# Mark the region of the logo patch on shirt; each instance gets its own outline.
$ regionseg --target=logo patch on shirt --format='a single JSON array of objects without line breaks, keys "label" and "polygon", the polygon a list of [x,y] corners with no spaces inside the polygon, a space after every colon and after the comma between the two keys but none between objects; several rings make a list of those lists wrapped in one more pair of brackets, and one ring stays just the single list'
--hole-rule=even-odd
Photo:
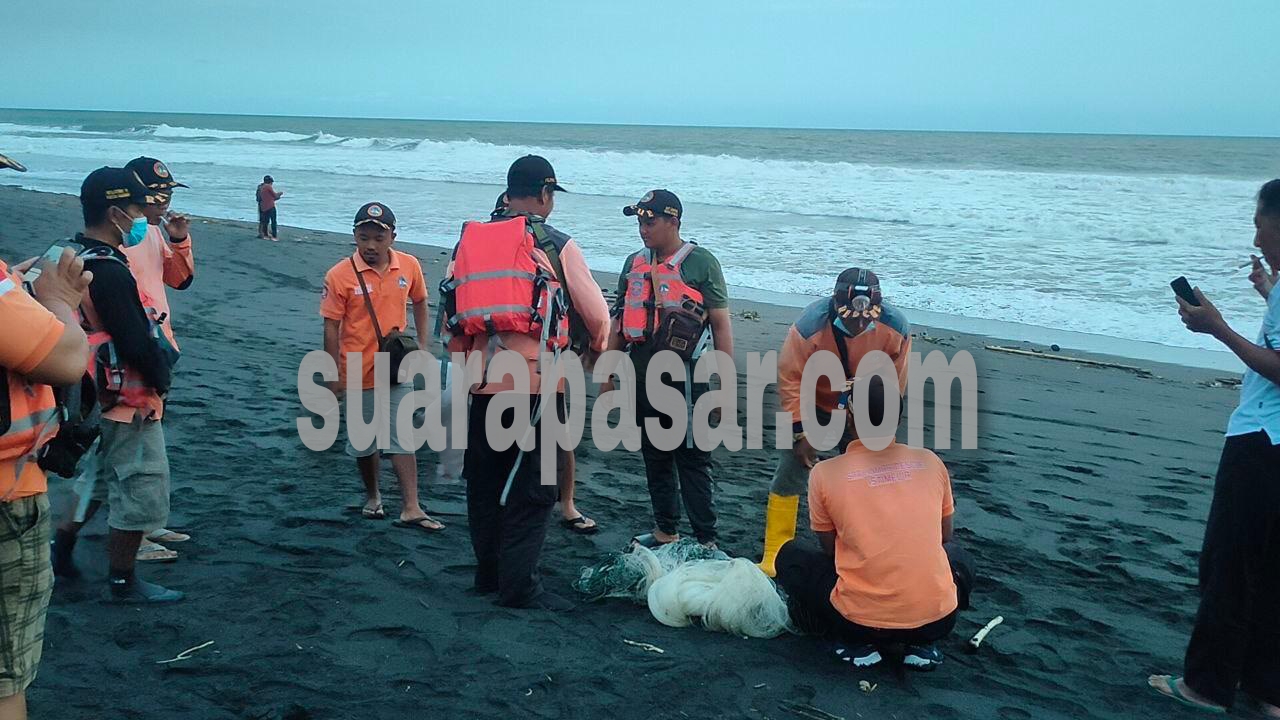
[{"label": "logo patch on shirt", "polygon": [[401,276],[398,280],[399,287],[403,289],[407,289],[408,285],[407,280]]}]

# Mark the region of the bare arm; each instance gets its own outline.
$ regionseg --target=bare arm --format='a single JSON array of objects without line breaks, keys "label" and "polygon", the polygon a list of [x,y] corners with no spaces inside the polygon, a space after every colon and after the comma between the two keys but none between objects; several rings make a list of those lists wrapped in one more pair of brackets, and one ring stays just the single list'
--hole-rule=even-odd
[{"label": "bare arm", "polygon": [[[323,340],[324,350],[333,358],[335,365],[340,366],[340,346],[339,341],[340,321],[324,317],[323,334]],[[342,383],[342,377],[335,381],[327,383],[330,390],[339,396]]]},{"label": "bare arm", "polygon": [[713,335],[713,344],[715,350],[723,352],[733,359],[734,355],[734,343],[731,318],[728,308],[715,308],[708,310],[708,316]]},{"label": "bare arm", "polygon": [[948,515],[942,519],[942,540],[944,544],[951,542],[953,538],[953,523],[954,515]]},{"label": "bare arm", "polygon": [[424,349],[428,348],[429,328],[429,307],[427,301],[412,302],[412,308],[419,348]]}]

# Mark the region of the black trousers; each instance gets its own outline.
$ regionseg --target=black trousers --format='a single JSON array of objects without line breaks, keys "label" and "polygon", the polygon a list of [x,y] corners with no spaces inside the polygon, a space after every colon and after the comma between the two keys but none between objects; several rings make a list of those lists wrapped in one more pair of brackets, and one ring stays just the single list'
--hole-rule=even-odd
[{"label": "black trousers", "polygon": [[[278,235],[277,220],[277,212],[275,207],[268,210],[259,210],[259,229],[260,235],[274,237]],[[270,227],[270,233],[268,233],[268,224]]]},{"label": "black trousers", "polygon": [[[476,558],[475,587],[482,592],[497,591],[499,606],[523,607],[534,603],[543,592],[538,566],[552,507],[559,496],[554,476],[549,486],[541,484],[540,453],[537,448],[523,454],[505,507],[500,504],[501,495],[519,451],[514,445],[503,451],[495,451],[490,447],[485,431],[485,420],[493,395],[472,394],[470,403],[467,442],[462,473],[467,485],[467,504],[471,539]],[[509,427],[514,423],[514,410],[508,409],[502,413],[502,425]],[[539,396],[531,396],[530,408],[534,408]]]},{"label": "black trousers", "polygon": [[1232,707],[1237,687],[1255,698],[1280,706],[1280,446],[1273,445],[1265,432],[1227,437],[1221,456],[1199,564],[1200,603],[1185,659],[1185,682],[1198,693],[1221,705]]},{"label": "black trousers", "polygon": [[848,620],[830,603],[830,596],[836,584],[837,574],[833,557],[812,542],[793,540],[782,545],[776,560],[776,581],[787,592],[792,621],[806,632],[849,644],[868,644],[880,645],[895,644],[928,645],[945,638],[953,630],[959,610],[967,609],[975,575],[973,559],[968,552],[951,543],[944,544],[957,587],[958,609],[940,620],[912,629],[880,629],[863,626]]},{"label": "black trousers", "polygon": [[[677,534],[679,527],[682,500],[695,536],[699,542],[707,543],[716,540],[716,519],[711,475],[712,469],[711,454],[685,442],[669,452],[653,447],[645,427],[645,418],[659,418],[663,428],[672,428],[672,421],[668,416],[657,411],[650,402],[645,382],[637,383],[637,419],[642,435],[642,452],[656,528],[664,533]],[[691,397],[686,398],[688,408],[709,390],[705,383],[691,385]],[[664,384],[679,391],[685,397],[685,384],[669,381]],[[690,426],[687,435],[693,436]]]}]

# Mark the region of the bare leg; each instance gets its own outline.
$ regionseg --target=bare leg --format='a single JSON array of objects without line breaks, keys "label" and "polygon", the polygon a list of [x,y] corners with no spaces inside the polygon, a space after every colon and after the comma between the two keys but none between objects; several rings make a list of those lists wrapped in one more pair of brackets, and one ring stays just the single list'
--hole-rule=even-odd
[{"label": "bare leg", "polygon": [[27,720],[27,708],[25,700],[25,692],[19,692],[19,693],[0,699],[0,720]]},{"label": "bare leg", "polygon": [[420,524],[429,529],[443,529],[444,525],[429,517],[421,506],[418,491],[418,471],[415,453],[391,455],[391,461],[397,475],[401,492],[402,504],[399,519],[403,522],[421,521]]},{"label": "bare leg", "polygon": [[381,453],[376,451],[369,456],[357,458],[357,466],[363,482],[366,494],[365,510],[372,511],[381,506],[379,483],[380,457]]}]

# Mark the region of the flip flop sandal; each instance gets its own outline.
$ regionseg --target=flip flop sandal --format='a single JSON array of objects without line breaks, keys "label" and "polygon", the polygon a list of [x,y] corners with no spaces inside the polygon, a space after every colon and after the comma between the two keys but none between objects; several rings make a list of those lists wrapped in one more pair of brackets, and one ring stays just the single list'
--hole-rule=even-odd
[{"label": "flip flop sandal", "polygon": [[[429,516],[425,516],[411,520],[397,520],[392,523],[394,527],[421,531],[431,533],[439,532],[444,530],[445,526]],[[438,527],[433,527],[424,523],[433,523]]]},{"label": "flip flop sandal", "polygon": [[146,539],[156,543],[178,543],[190,540],[190,535],[170,530],[166,528],[162,528],[147,535]]},{"label": "flip flop sandal", "polygon": [[178,557],[178,552],[155,543],[145,543],[140,546],[135,559],[140,562],[174,562]]},{"label": "flip flop sandal", "polygon": [[561,527],[581,535],[592,535],[597,533],[600,528],[593,520],[588,524],[589,519],[579,513],[578,517],[562,519],[559,523]]},{"label": "flip flop sandal", "polygon": [[365,507],[361,507],[361,514],[364,519],[379,520],[387,518],[383,505],[380,503],[373,508]]},{"label": "flip flop sandal", "polygon": [[1152,679],[1159,678],[1164,678],[1167,687],[1167,691],[1155,685],[1150,685],[1154,691],[1163,696],[1174,700],[1184,705],[1206,712],[1217,714],[1226,714],[1227,710],[1222,707],[1204,705],[1185,696],[1179,688],[1178,683],[1182,678],[1166,675],[1152,677]]}]

